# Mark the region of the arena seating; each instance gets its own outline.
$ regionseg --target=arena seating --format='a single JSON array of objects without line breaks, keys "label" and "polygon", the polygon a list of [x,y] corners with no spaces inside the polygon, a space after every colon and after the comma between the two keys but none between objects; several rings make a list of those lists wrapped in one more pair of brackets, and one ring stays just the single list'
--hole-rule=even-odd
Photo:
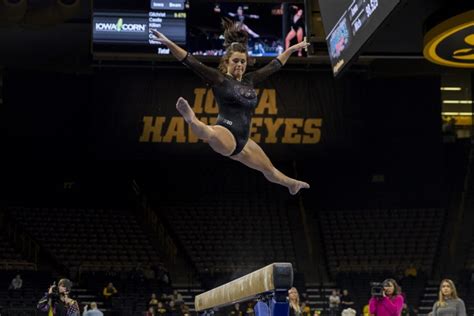
[{"label": "arena seating", "polygon": [[[286,188],[270,183],[258,172],[231,161],[226,161],[217,169],[214,164],[204,163],[195,169],[186,168],[186,174],[181,174],[178,168],[170,186],[176,186],[172,193],[162,197],[155,205],[160,208],[159,213],[166,219],[177,238],[191,258],[200,274],[227,274],[226,280],[231,276],[247,273],[272,262],[285,261],[296,263],[293,239],[290,229],[289,218],[293,212],[288,202],[290,196]],[[202,174],[206,174],[207,179],[202,179]],[[183,181],[183,179],[196,179],[192,181]],[[292,171],[283,170],[288,173]]]},{"label": "arena seating", "polygon": [[156,265],[160,263],[160,257],[137,222],[135,216],[128,212],[119,210],[91,209],[36,208],[19,207],[10,209],[10,214],[16,219],[17,223],[22,223],[25,229],[46,249],[61,263],[70,268],[74,267],[92,270],[100,270],[112,266],[116,269],[129,269],[139,263],[143,265]]},{"label": "arena seating", "polygon": [[[2,311],[2,315],[14,315],[18,316],[25,315],[36,315],[35,311],[37,302],[45,292],[52,281],[51,274],[29,270],[22,270],[8,271],[2,270],[0,273],[0,284],[3,284],[0,288],[0,311]],[[20,274],[24,284],[20,290],[8,290],[8,286],[16,274]]]},{"label": "arena seating", "polygon": [[176,206],[166,208],[166,213],[171,223],[197,268],[200,273],[236,273],[254,270],[268,263],[279,261],[289,261],[295,263],[295,257],[292,238],[289,230],[287,209],[282,207],[278,208],[267,207],[262,205],[237,206],[230,202],[226,205],[199,204],[192,206]]},{"label": "arena seating", "polygon": [[334,276],[341,272],[382,272],[403,270],[408,264],[412,263],[426,273],[431,273],[433,262],[437,249],[445,214],[444,210],[438,209],[374,209],[376,210],[338,211],[323,211],[318,214],[330,273]]},{"label": "arena seating", "polygon": [[17,251],[15,249],[11,242],[4,236],[0,235],[0,255],[1,253],[0,262],[0,270],[34,270],[36,267],[36,265],[24,259],[21,254]]}]

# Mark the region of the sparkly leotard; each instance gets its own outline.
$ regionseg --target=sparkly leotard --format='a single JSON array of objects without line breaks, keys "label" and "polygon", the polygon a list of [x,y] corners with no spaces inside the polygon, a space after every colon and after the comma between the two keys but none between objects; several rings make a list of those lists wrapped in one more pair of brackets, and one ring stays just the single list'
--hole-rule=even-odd
[{"label": "sparkly leotard", "polygon": [[262,81],[270,75],[279,70],[282,66],[281,62],[277,59],[272,60],[270,63],[258,70],[245,74],[240,82],[229,75],[225,75],[218,70],[204,65],[192,56],[189,53],[182,62],[196,73],[202,78],[211,86],[219,108],[219,112],[216,124],[225,127],[231,132],[235,139],[236,143],[236,147],[232,155],[240,153],[245,146],[249,138],[250,130],[250,125],[253,112],[257,104],[257,95],[253,85]]}]

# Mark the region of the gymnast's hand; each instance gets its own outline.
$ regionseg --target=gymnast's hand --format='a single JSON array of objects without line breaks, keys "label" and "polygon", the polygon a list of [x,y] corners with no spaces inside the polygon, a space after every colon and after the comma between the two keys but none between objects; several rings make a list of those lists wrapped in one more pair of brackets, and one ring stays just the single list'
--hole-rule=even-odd
[{"label": "gymnast's hand", "polygon": [[177,58],[180,61],[185,60],[183,59],[187,56],[187,52],[171,40],[169,39],[163,34],[155,29],[150,29],[152,33],[160,43],[164,45],[168,48],[169,48],[173,56]]},{"label": "gymnast's hand", "polygon": [[165,35],[155,29],[151,29],[152,34],[157,38],[157,40],[161,42],[162,44],[167,45],[170,41]]},{"label": "gymnast's hand", "polygon": [[305,38],[304,40],[296,44],[289,47],[288,50],[292,51],[290,52],[295,52],[301,49],[306,49],[309,45],[310,47],[310,43],[307,42]]}]

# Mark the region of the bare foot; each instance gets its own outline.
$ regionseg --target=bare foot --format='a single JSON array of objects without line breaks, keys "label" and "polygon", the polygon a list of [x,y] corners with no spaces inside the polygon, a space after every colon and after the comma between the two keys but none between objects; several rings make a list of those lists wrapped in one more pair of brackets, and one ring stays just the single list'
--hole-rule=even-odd
[{"label": "bare foot", "polygon": [[311,187],[310,186],[308,183],[296,180],[294,180],[294,182],[288,187],[290,194],[294,195],[298,193],[300,189],[305,188],[307,189]]},{"label": "bare foot", "polygon": [[195,116],[195,114],[187,101],[187,100],[181,97],[179,97],[176,106],[177,110],[178,110],[188,124],[191,123]]}]

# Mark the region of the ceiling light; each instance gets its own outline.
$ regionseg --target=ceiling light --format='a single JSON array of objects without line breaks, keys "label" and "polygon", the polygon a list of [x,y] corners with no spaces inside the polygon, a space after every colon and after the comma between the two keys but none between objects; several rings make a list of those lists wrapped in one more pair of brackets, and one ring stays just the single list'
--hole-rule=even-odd
[{"label": "ceiling light", "polygon": [[443,100],[443,103],[446,104],[471,104],[474,102],[471,100]]},{"label": "ceiling light", "polygon": [[472,112],[442,112],[442,115],[449,116],[473,116],[474,113]]},{"label": "ceiling light", "polygon": [[461,87],[441,87],[440,90],[445,91],[460,91],[462,90]]}]

